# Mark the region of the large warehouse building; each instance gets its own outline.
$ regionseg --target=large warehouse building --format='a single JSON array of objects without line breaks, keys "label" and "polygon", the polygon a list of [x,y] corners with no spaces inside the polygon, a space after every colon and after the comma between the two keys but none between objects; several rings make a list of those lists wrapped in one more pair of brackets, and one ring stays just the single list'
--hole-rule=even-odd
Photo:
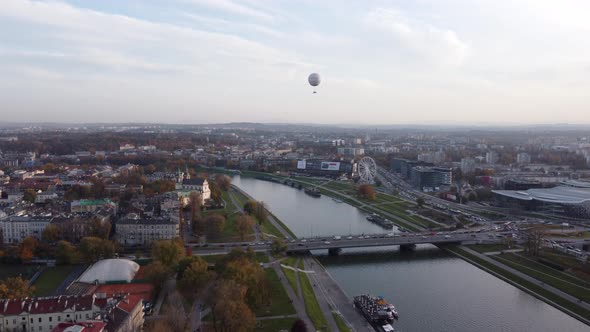
[{"label": "large warehouse building", "polygon": [[496,204],[506,207],[520,208],[537,212],[569,216],[579,218],[590,218],[590,188],[581,188],[562,185],[552,188],[540,189],[530,189],[522,191],[510,190],[492,190]]},{"label": "large warehouse building", "polygon": [[354,160],[342,161],[334,161],[318,159],[305,159],[297,161],[296,171],[302,173],[318,176],[335,177],[333,178],[343,175],[350,177],[356,172],[356,164]]}]

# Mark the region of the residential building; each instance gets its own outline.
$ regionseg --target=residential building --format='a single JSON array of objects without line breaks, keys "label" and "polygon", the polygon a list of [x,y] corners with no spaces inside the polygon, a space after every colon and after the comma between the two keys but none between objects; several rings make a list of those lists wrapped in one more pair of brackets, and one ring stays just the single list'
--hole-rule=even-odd
[{"label": "residential building", "polygon": [[84,296],[60,296],[37,298],[13,299],[0,299],[0,331],[13,332],[31,331],[32,332],[47,332],[51,331],[61,323],[66,322],[84,321],[93,320],[100,314],[100,307],[96,304],[94,295],[86,295]]},{"label": "residential building", "polygon": [[495,151],[488,151],[486,154],[486,163],[491,164],[496,164],[499,160],[499,156],[497,152]]},{"label": "residential building", "polygon": [[517,163],[520,164],[530,164],[531,160],[530,154],[522,152],[517,154]]},{"label": "residential building", "polygon": [[115,233],[120,243],[124,245],[150,245],[153,241],[160,240],[169,240],[180,236],[180,229],[179,224],[170,218],[153,218],[149,219],[145,218],[141,218],[135,214],[131,214],[126,217],[119,220],[115,226]]},{"label": "residential building", "polygon": [[463,174],[469,174],[474,172],[475,170],[476,164],[474,159],[472,158],[462,158],[460,168]]},{"label": "residential building", "polygon": [[105,322],[97,321],[84,321],[86,322],[68,323],[60,323],[50,332],[109,332],[105,328],[107,324]]},{"label": "residential building", "polygon": [[83,199],[81,200],[71,201],[70,208],[72,213],[89,212],[93,212],[100,209],[105,208],[112,209],[115,214],[117,209],[117,204],[109,199],[97,199],[95,200]]},{"label": "residential building", "polygon": [[338,147],[337,150],[338,154],[349,156],[355,156],[364,155],[365,153],[365,151],[363,147]]},{"label": "residential building", "polygon": [[33,216],[12,216],[0,221],[0,229],[2,230],[3,240],[6,243],[18,243],[30,236],[40,239],[44,229],[51,223],[53,219],[52,217]]}]

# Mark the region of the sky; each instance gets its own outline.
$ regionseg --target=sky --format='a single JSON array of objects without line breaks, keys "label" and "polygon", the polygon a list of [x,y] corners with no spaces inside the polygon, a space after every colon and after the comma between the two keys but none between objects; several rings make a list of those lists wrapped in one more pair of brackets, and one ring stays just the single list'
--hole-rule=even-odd
[{"label": "sky", "polygon": [[[586,0],[409,0],[405,1],[341,0],[80,0],[58,1],[0,0],[0,121],[21,122],[104,122],[199,123],[250,122],[339,124],[513,124],[590,123],[590,3]],[[306,80],[311,72],[319,73],[322,80],[315,95]]]}]

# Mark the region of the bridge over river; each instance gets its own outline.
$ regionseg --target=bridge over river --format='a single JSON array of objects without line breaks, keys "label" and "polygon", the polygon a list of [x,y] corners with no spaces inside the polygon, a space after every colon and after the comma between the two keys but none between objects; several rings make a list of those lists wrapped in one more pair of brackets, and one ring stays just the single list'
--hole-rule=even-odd
[{"label": "bridge over river", "polygon": [[[303,252],[311,250],[319,250],[326,249],[336,253],[340,249],[348,248],[394,246],[397,245],[404,247],[412,247],[418,244],[433,244],[437,245],[450,244],[468,244],[485,242],[488,243],[496,243],[500,241],[494,236],[490,238],[489,234],[496,234],[493,232],[484,232],[480,233],[457,233],[453,234],[443,233],[389,233],[367,234],[331,237],[315,237],[300,239],[286,240],[287,252]],[[189,244],[195,252],[215,254],[213,253],[224,253],[236,247],[247,248],[251,248],[256,251],[266,251],[271,250],[272,241],[267,241],[263,242],[243,242],[223,243]]]}]

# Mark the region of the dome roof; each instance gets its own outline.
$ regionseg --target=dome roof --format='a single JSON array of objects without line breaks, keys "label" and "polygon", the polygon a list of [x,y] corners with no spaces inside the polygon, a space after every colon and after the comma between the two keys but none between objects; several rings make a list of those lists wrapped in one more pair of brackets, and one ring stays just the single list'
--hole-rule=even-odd
[{"label": "dome roof", "polygon": [[95,263],[82,274],[78,281],[88,283],[94,283],[98,280],[98,283],[106,283],[110,281],[123,281],[130,282],[138,271],[139,269],[139,265],[131,260],[125,259],[105,259]]}]

